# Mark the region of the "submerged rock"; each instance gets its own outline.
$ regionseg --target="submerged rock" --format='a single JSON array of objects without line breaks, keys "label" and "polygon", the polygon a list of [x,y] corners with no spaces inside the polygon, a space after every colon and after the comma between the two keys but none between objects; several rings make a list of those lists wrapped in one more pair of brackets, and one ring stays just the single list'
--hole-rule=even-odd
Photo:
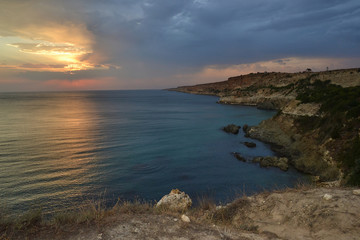
[{"label": "submerged rock", "polygon": [[227,125],[227,126],[223,128],[223,132],[224,131],[228,133],[237,134],[239,133],[240,126],[238,126],[234,124],[231,124]]},{"label": "submerged rock", "polygon": [[277,167],[284,171],[287,171],[289,166],[288,163],[288,159],[284,157],[271,157],[267,156],[269,157],[257,157],[253,158],[252,162],[257,163],[259,163],[261,167]]},{"label": "submerged rock", "polygon": [[192,205],[192,201],[190,197],[184,192],[181,191],[177,189],[173,189],[169,194],[162,197],[160,201],[156,204],[156,207],[162,207],[170,209],[175,211],[179,211],[182,212],[188,209]]},{"label": "submerged rock", "polygon": [[256,143],[252,142],[244,142],[244,145],[248,147],[249,148],[255,148],[256,147]]},{"label": "submerged rock", "polygon": [[242,155],[241,157],[240,153],[234,152],[232,153],[239,161],[246,162],[246,160]]}]

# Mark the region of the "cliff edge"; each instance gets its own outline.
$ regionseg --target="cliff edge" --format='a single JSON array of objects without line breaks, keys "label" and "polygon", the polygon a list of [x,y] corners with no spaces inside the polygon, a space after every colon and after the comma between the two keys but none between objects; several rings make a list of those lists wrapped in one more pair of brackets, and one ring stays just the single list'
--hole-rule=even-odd
[{"label": "cliff edge", "polygon": [[292,165],[299,170],[313,175],[318,182],[330,182],[334,185],[360,185],[360,142],[359,137],[360,117],[360,68],[319,72],[281,73],[260,73],[244,75],[230,78],[226,81],[221,82],[180,87],[168,90],[195,94],[212,95],[219,96],[219,103],[249,105],[264,109],[278,109],[278,114],[271,118],[262,122],[257,126],[251,127],[247,132],[247,136],[261,140],[272,144],[274,149],[278,154],[289,158]]}]

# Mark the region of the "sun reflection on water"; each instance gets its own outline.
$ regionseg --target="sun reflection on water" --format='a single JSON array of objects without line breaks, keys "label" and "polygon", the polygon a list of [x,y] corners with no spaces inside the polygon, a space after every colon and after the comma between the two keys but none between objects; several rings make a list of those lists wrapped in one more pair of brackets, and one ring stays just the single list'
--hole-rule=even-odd
[{"label": "sun reflection on water", "polygon": [[[33,205],[41,204],[49,208],[53,207],[41,201],[44,198],[67,199],[70,207],[72,201],[78,198],[84,198],[96,187],[96,183],[99,177],[97,172],[98,160],[95,151],[98,147],[95,140],[95,135],[99,138],[97,131],[97,124],[93,103],[88,99],[74,96],[65,98],[59,93],[48,102],[43,102],[40,96],[34,104],[42,107],[36,107],[31,111],[25,111],[26,105],[7,106],[5,102],[0,102],[0,109],[6,110],[7,114],[0,119],[0,133],[4,133],[0,140],[0,145],[2,149],[0,161],[1,165],[0,178],[7,181],[0,181],[1,198],[7,198],[15,205]],[[14,153],[13,146],[5,147],[10,143],[18,146],[18,151]]]}]

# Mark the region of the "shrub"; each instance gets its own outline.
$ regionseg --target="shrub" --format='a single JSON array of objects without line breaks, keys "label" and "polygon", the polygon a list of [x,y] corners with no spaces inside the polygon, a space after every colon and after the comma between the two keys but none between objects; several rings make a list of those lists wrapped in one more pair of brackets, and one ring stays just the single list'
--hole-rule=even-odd
[{"label": "shrub", "polygon": [[348,178],[346,180],[347,184],[350,185],[360,185],[360,138],[356,137],[350,144],[350,145],[346,150],[341,153],[340,157],[341,163],[345,170],[348,174]]}]

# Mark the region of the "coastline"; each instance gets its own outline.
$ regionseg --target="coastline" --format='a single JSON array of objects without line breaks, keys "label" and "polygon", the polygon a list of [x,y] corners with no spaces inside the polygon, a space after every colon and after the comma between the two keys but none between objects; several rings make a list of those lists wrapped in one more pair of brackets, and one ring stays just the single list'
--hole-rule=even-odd
[{"label": "coastline", "polygon": [[[243,75],[229,78],[227,81],[174,88],[168,90],[193,94],[218,96],[220,104],[236,104],[257,107],[261,109],[270,109],[279,111],[274,117],[263,121],[258,126],[251,126],[247,132],[248,137],[262,141],[271,145],[273,150],[281,156],[289,158],[290,164],[300,171],[312,175],[314,181],[322,184],[334,186],[341,186],[351,182],[358,182],[358,172],[352,172],[351,168],[355,163],[347,167],[342,158],[352,145],[357,146],[356,139],[360,134],[351,130],[349,126],[359,126],[359,116],[354,114],[355,118],[349,118],[347,112],[340,108],[338,113],[331,109],[331,104],[336,105],[337,103],[331,103],[330,97],[320,99],[310,100],[308,95],[313,91],[315,97],[327,90],[336,97],[342,96],[340,101],[348,95],[342,95],[345,91],[352,91],[359,95],[360,83],[360,69],[355,68],[320,72],[281,73],[262,73]],[[326,111],[323,110],[326,105],[330,105]],[[353,177],[356,181],[349,181]]]},{"label": "coastline", "polygon": [[[271,149],[277,155],[281,157],[286,157],[290,159],[290,164],[297,170],[303,173],[312,175],[312,181],[319,183],[321,177],[317,175],[318,172],[313,171],[312,167],[308,168],[305,166],[295,163],[293,159],[299,156],[304,149],[305,148],[309,147],[309,145],[303,146],[299,142],[293,144],[297,140],[301,140],[302,136],[297,133],[287,133],[282,129],[290,130],[291,120],[292,122],[291,115],[288,116],[279,120],[279,113],[273,117],[265,120],[264,120],[259,124],[255,126],[249,126],[246,132],[246,137],[257,140],[270,145]],[[219,101],[216,103],[230,105],[236,105],[256,107],[260,109],[269,110],[276,110],[281,111],[281,109],[275,108],[267,108],[263,107],[263,103],[260,104],[256,103],[248,103],[229,98],[219,97]],[[324,185],[340,186],[340,180],[334,181],[324,181],[320,184]],[[207,94],[183,91],[178,92],[201,95],[218,96],[214,94]],[[174,92],[178,90],[170,90]],[[294,139],[293,135],[298,139]]]},{"label": "coastline", "polygon": [[[0,224],[0,239],[96,239],[142,239],[146,238],[183,239],[244,239],[248,240],[263,239],[355,239],[360,238],[360,225],[358,221],[360,217],[360,189],[343,187],[339,179],[335,182],[312,186],[300,186],[290,189],[267,191],[249,196],[239,196],[233,201],[226,205],[217,205],[210,199],[201,199],[199,206],[179,212],[156,208],[155,204],[137,201],[133,202],[121,202],[110,208],[105,208],[102,202],[93,202],[86,208],[71,212],[64,212],[48,221],[43,220],[42,212],[26,213],[14,222],[7,222],[3,218]],[[313,155],[315,151],[319,154],[316,138],[311,138],[313,133],[302,133],[297,125],[298,117],[305,113],[315,117],[318,113],[314,104],[293,104],[294,98],[289,102],[279,109],[279,113],[273,117],[263,121],[257,126],[252,126],[246,131],[249,137],[273,144],[273,149],[281,155],[289,157],[294,165],[300,169],[305,167],[304,172],[315,169],[300,165],[299,159]],[[255,106],[273,109],[283,103],[263,97]],[[237,100],[225,104],[239,104]],[[253,105],[242,103],[244,105]]]}]

